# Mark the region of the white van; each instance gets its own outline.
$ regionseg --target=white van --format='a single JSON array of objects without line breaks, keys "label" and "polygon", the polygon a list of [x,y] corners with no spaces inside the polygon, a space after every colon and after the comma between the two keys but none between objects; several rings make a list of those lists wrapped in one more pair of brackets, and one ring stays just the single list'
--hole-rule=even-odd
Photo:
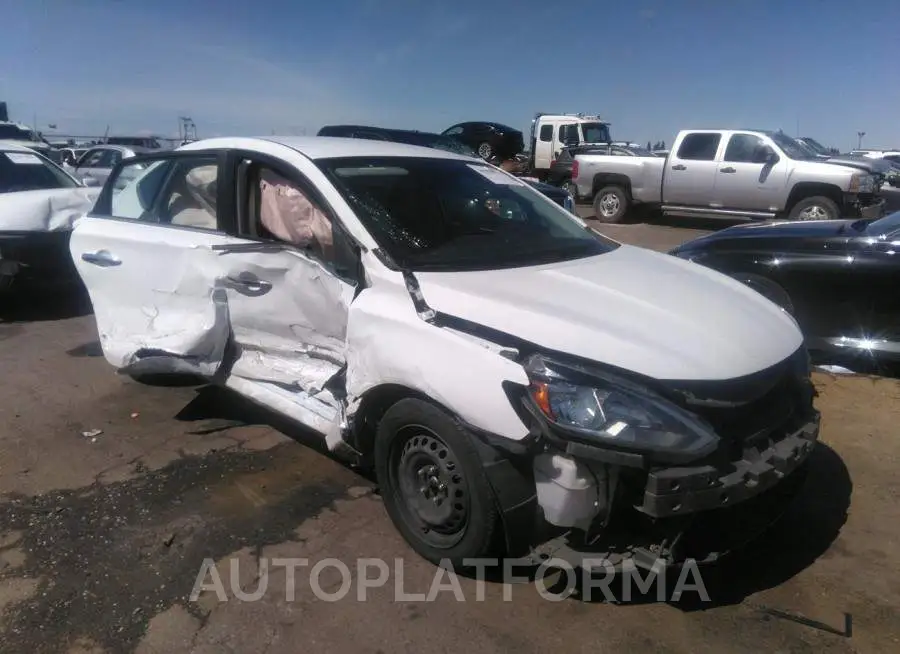
[{"label": "white van", "polygon": [[71,240],[72,257],[90,294],[105,358],[123,374],[197,373],[319,433],[329,448],[375,468],[388,514],[411,547],[432,562],[448,559],[456,565],[494,553],[517,557],[555,536],[643,560],[708,558],[724,548],[697,544],[714,531],[736,536],[766,526],[784,507],[799,485],[819,431],[806,354],[798,326],[786,312],[745,286],[707,268],[606,238],[523,182],[483,161],[443,151],[361,138],[215,138],[121,162],[107,182],[94,210],[76,224]]}]

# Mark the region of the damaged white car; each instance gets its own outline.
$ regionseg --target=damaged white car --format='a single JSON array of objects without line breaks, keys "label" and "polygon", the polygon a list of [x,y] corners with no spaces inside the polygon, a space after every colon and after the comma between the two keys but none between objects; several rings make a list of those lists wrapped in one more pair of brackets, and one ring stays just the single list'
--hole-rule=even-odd
[{"label": "damaged white car", "polygon": [[100,189],[88,189],[57,165],[32,149],[14,144],[0,142],[0,292],[14,290],[21,291],[64,287],[78,279],[69,254],[68,239],[73,222],[92,208]]},{"label": "damaged white car", "polygon": [[374,467],[389,516],[413,548],[432,562],[447,558],[457,565],[486,555],[520,556],[553,539],[577,554],[602,552],[649,566],[654,560],[710,559],[771,523],[799,489],[819,431],[801,331],[789,314],[737,281],[682,260],[609,240],[520,180],[480,161],[443,151],[357,138],[208,139],[169,152],[125,161],[114,170],[93,212],[77,223],[71,242],[72,256],[92,299],[102,348],[108,361],[125,374],[196,372],[320,433],[330,449]]}]

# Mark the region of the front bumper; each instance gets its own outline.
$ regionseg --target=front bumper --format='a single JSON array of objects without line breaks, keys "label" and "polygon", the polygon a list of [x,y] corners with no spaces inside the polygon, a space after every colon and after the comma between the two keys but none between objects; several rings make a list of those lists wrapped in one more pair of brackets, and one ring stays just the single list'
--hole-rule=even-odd
[{"label": "front bumper", "polygon": [[880,218],[885,214],[886,204],[886,200],[880,196],[869,194],[845,194],[845,206],[849,208],[853,216],[865,219],[876,219]]},{"label": "front bumper", "polygon": [[721,508],[742,502],[769,490],[802,465],[808,458],[819,436],[819,415],[815,414],[808,422],[779,440],[771,441],[762,446],[745,445],[741,460],[732,462],[726,471],[710,465],[691,467],[673,467],[649,472],[640,511],[653,518],[661,518]]},{"label": "front bumper", "polygon": [[70,285],[78,282],[78,275],[70,256],[69,247],[70,231],[35,231],[33,232],[0,232],[0,292],[12,290],[37,290]]}]

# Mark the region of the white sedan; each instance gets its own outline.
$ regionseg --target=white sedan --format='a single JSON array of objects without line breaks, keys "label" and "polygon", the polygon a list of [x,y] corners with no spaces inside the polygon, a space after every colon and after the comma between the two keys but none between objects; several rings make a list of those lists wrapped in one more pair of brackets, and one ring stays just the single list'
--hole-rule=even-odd
[{"label": "white sedan", "polygon": [[[120,163],[106,183],[94,210],[75,225],[71,255],[91,296],[104,357],[121,372],[132,374],[183,372],[200,374],[314,430],[329,448],[374,466],[388,513],[406,540],[425,558],[459,565],[499,548],[514,557],[553,530],[609,537],[610,551],[633,552],[638,563],[703,556],[699,549],[674,548],[681,531],[700,522],[685,519],[708,511],[741,527],[712,532],[730,537],[763,527],[788,505],[819,432],[803,338],[791,315],[740,282],[678,258],[616,243],[588,229],[582,220],[515,177],[474,157],[364,138],[214,138]],[[616,529],[623,513],[648,530],[638,535]],[[711,556],[728,548],[714,541]]]},{"label": "white sedan", "polygon": [[12,290],[33,290],[39,287],[56,287],[77,281],[68,250],[68,239],[73,222],[92,207],[100,189],[88,189],[57,165],[32,149],[15,144],[0,142],[0,292]]}]

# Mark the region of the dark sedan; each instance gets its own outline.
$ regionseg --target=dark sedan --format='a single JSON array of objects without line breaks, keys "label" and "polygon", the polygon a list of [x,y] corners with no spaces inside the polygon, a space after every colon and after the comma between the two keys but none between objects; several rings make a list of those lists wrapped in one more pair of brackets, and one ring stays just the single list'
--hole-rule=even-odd
[{"label": "dark sedan", "polygon": [[522,132],[506,125],[493,122],[477,122],[473,121],[456,124],[443,131],[441,135],[453,138],[475,150],[479,156],[488,161],[496,160],[503,161],[513,158],[524,150],[524,137]]},{"label": "dark sedan", "polygon": [[833,363],[861,370],[882,369],[897,370],[900,358],[900,212],[895,212],[880,219],[842,220],[739,225],[688,242],[672,250],[671,254],[729,275],[753,288],[793,314],[804,333],[813,360],[819,363]]},{"label": "dark sedan", "polygon": [[[356,125],[329,125],[320,129],[317,135],[351,138],[360,138],[398,142],[425,147],[444,150],[477,158],[477,153],[470,147],[452,138],[443,135],[425,132]],[[566,190],[531,179],[522,180],[561,206],[574,213],[574,197]]]}]

